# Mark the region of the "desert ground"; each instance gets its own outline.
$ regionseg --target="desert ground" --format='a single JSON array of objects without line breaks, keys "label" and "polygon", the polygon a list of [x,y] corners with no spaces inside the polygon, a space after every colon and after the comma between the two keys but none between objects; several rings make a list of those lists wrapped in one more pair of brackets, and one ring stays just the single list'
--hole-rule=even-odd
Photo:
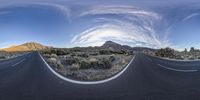
[{"label": "desert ground", "polygon": [[0,51],[0,60],[4,60],[14,58],[25,54],[29,52],[10,52]]},{"label": "desert ground", "polygon": [[110,77],[121,71],[131,60],[133,57],[135,55],[128,52],[122,51],[115,51],[115,52],[108,49],[102,49],[98,47],[89,47],[87,48],[81,48],[61,49],[54,49],[43,51],[42,54],[43,56],[52,68],[54,69],[59,73],[69,78],[77,80],[89,81],[100,80]]}]

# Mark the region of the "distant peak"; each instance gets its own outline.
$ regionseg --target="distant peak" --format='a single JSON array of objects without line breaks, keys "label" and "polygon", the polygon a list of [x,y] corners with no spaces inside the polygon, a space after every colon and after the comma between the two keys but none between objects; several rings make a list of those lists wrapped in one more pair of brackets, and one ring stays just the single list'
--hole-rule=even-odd
[{"label": "distant peak", "polygon": [[126,46],[126,47],[122,45],[112,41],[106,41],[101,47],[106,49],[117,50],[121,50],[126,49],[127,50],[132,48],[128,46]]},{"label": "distant peak", "polygon": [[103,45],[112,44],[114,44],[121,45],[117,43],[112,41],[106,41]]},{"label": "distant peak", "polygon": [[104,43],[116,43],[112,41],[111,41],[107,41]]}]

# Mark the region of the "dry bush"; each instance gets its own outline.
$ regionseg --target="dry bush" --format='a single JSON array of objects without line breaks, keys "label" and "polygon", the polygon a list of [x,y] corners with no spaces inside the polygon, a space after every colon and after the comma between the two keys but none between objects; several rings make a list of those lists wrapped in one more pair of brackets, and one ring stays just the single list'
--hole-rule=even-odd
[{"label": "dry bush", "polygon": [[71,68],[69,69],[72,70],[79,70],[80,69],[80,65],[78,64],[72,64]]},{"label": "dry bush", "polygon": [[[50,57],[52,58],[48,58],[47,61],[48,63],[49,61],[49,64],[57,69],[57,70],[61,69],[65,68],[64,67],[61,63],[59,59],[55,57]],[[54,56],[55,56],[55,55],[54,54]]]},{"label": "dry bush", "polygon": [[6,59],[6,57],[2,55],[1,54],[0,59]]},{"label": "dry bush", "polygon": [[155,56],[164,57],[175,58],[176,57],[175,52],[175,50],[168,47],[167,48],[163,48],[158,50],[155,54],[157,55]]},{"label": "dry bush", "polygon": [[78,63],[79,60],[77,58],[73,57],[65,57],[65,62],[64,63],[68,65],[70,65]]}]

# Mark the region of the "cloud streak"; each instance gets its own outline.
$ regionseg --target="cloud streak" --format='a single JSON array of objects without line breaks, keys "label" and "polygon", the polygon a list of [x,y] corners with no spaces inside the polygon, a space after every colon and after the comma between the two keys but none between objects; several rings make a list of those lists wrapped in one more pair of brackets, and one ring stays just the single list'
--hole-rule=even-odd
[{"label": "cloud streak", "polygon": [[94,15],[109,14],[114,14],[119,15],[121,14],[133,16],[146,16],[153,17],[157,19],[161,19],[161,17],[157,14],[153,12],[143,10],[143,9],[137,7],[129,6],[97,6],[90,8],[93,10],[86,11],[80,14],[82,15],[79,16]]},{"label": "cloud streak", "polygon": [[192,18],[193,17],[200,15],[200,13],[194,13],[190,14],[190,15],[186,17],[182,20],[183,22],[188,20]]},{"label": "cloud streak", "polygon": [[36,5],[43,6],[47,6],[52,7],[56,9],[66,16],[67,19],[70,20],[71,10],[66,6],[58,4],[52,3],[31,3],[31,5]]},{"label": "cloud streak", "polygon": [[1,7],[0,10],[0,15],[11,14],[12,14],[13,11],[14,13],[14,9],[22,7],[25,8],[31,8],[31,7],[39,9],[50,9],[48,8],[56,10],[58,12],[64,16],[65,16],[65,17],[69,22],[70,20],[70,14],[71,12],[69,8],[65,6],[59,4],[47,3],[21,3],[23,4],[11,5],[5,7]]},{"label": "cloud streak", "polygon": [[[154,25],[162,19],[162,16],[154,12],[145,10],[140,8],[129,6],[117,6],[119,7],[111,6],[99,6],[95,7],[92,7],[91,10],[86,11],[80,14],[80,17],[91,16],[93,16],[93,20],[97,23],[101,23],[94,27],[90,27],[80,34],[74,36],[74,37],[71,41],[72,44],[76,46],[97,46],[101,45],[106,41],[111,40],[119,43],[128,45],[133,46],[139,46],[148,47],[159,48],[167,46],[171,45],[170,44],[167,40],[160,39],[160,37],[156,34],[156,30],[154,29]],[[106,15],[110,15],[114,16],[112,18],[104,16]],[[100,15],[104,15],[103,17]]]}]

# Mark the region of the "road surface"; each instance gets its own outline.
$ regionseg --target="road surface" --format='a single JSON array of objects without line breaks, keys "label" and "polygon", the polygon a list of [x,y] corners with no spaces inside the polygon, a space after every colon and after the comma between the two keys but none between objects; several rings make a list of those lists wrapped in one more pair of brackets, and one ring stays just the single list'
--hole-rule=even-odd
[{"label": "road surface", "polygon": [[57,76],[50,70],[42,59],[38,52],[34,52],[10,60],[0,61],[0,100],[200,100],[200,71],[199,73],[200,61],[174,61],[166,60],[141,54],[136,54],[134,58],[130,64],[124,72],[118,77],[106,82],[99,84],[76,84],[66,81],[62,79]]}]

